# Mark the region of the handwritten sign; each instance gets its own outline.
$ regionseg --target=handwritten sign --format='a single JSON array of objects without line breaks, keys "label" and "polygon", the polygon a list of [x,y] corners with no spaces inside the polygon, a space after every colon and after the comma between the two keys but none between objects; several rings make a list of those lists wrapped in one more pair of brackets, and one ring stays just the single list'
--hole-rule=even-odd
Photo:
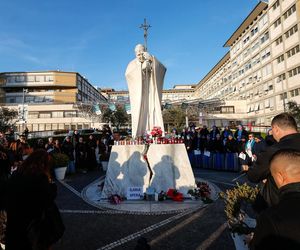
[{"label": "handwritten sign", "polygon": [[132,200],[141,199],[143,196],[143,187],[128,187],[127,192],[127,200]]}]

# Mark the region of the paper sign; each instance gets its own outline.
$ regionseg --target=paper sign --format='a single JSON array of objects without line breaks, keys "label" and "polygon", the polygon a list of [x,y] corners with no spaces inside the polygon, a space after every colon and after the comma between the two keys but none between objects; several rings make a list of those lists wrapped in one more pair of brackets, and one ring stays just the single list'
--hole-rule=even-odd
[{"label": "paper sign", "polygon": [[210,157],[210,151],[204,151],[204,155],[208,157]]},{"label": "paper sign", "polygon": [[132,200],[141,199],[143,196],[143,187],[128,187],[127,192],[127,197],[126,195],[127,200]]},{"label": "paper sign", "polygon": [[242,151],[239,155],[239,159],[240,158],[244,160],[246,159],[246,153],[245,155]]},{"label": "paper sign", "polygon": [[194,150],[194,155],[201,155],[201,151],[199,150]]}]

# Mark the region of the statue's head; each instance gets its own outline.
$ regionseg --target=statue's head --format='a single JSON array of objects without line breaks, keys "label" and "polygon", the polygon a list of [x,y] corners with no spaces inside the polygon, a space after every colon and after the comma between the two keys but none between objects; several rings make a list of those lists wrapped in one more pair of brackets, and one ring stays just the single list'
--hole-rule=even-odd
[{"label": "statue's head", "polygon": [[135,47],[135,53],[136,57],[140,62],[144,62],[145,59],[143,53],[144,55],[145,49],[144,45],[140,44],[137,44]]}]

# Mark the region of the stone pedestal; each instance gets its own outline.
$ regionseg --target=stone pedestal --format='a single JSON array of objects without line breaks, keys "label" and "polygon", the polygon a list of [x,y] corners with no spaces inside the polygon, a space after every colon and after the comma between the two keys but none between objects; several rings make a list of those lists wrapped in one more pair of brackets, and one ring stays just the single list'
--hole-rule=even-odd
[{"label": "stone pedestal", "polygon": [[117,145],[113,146],[108,165],[105,181],[101,198],[106,198],[113,194],[118,194],[126,197],[127,190],[131,187],[143,187],[143,191],[145,192],[147,187],[152,186],[157,192],[166,191],[170,188],[175,188],[181,192],[186,196],[188,190],[195,187],[195,180],[188,157],[184,144],[150,144],[147,155],[149,166],[152,172],[152,177],[150,180],[150,172],[148,165],[143,156],[143,152],[145,149],[145,145]]}]

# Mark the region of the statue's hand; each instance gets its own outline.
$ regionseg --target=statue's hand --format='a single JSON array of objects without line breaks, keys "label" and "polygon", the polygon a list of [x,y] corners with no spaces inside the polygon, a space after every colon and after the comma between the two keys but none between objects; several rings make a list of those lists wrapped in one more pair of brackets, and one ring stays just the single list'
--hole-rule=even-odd
[{"label": "statue's hand", "polygon": [[144,71],[148,70],[146,71],[151,71],[151,61],[145,60],[142,64],[142,70]]}]

